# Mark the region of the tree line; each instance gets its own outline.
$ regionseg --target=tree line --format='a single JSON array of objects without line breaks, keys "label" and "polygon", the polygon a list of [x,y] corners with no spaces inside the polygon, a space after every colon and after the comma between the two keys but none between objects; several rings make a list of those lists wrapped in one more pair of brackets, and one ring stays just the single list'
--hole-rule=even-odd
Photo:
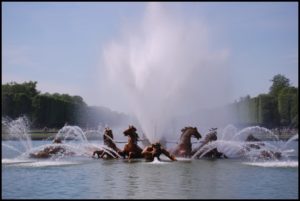
[{"label": "tree line", "polygon": [[231,110],[235,113],[235,122],[239,125],[243,126],[258,125],[263,126],[269,128],[281,127],[298,128],[298,88],[291,86],[290,80],[283,75],[278,74],[273,77],[271,86],[267,94],[260,94],[256,97],[251,98],[249,95],[245,97],[240,98],[240,100],[233,103],[229,106]]},{"label": "tree line", "polygon": [[37,82],[33,81],[21,83],[11,82],[6,84],[2,84],[2,117],[8,117],[13,119],[24,115],[28,117],[32,124],[33,128],[62,128],[66,123],[70,125],[78,125],[85,128],[97,128],[100,122],[104,125],[115,126],[129,118],[128,116],[122,113],[115,112],[105,107],[99,107],[87,106],[82,97],[78,96],[71,96],[67,94],[62,94],[56,93],[52,94],[48,93],[40,93],[36,88]]},{"label": "tree line", "polygon": [[[22,83],[11,82],[6,84],[2,84],[2,117],[8,117],[14,119],[25,114],[32,123],[33,128],[62,128],[66,123],[72,125],[78,125],[84,128],[97,128],[99,123],[113,127],[123,125],[133,121],[136,122],[133,118],[125,114],[112,111],[106,107],[87,106],[82,97],[56,93],[52,94],[39,92],[36,88],[37,82],[31,81]],[[273,77],[269,93],[265,94],[260,94],[256,97],[251,98],[249,95],[229,105],[229,109],[234,115],[234,123],[243,126],[260,125],[268,128],[283,127],[298,128],[298,88],[291,86],[289,79],[279,73]]]}]

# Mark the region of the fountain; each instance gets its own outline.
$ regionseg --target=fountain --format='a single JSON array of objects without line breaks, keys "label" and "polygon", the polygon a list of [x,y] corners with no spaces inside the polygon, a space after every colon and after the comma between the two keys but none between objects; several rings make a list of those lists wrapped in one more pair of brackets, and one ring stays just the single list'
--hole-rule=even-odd
[{"label": "fountain", "polygon": [[[133,30],[135,31],[126,32],[120,40],[115,40],[105,46],[103,52],[103,59],[105,70],[100,80],[105,82],[99,86],[107,86],[111,84],[108,88],[118,94],[118,97],[110,97],[114,99],[121,99],[124,104],[128,103],[125,107],[130,109],[134,114],[138,120],[142,130],[152,144],[161,140],[171,127],[174,120],[190,113],[208,108],[212,108],[220,105],[229,100],[230,88],[230,74],[227,68],[227,51],[223,48],[214,49],[213,40],[209,36],[209,30],[203,23],[195,22],[191,19],[187,19],[178,12],[170,12],[164,7],[165,5],[157,3],[149,3],[146,8],[145,15],[139,23],[134,23],[133,27],[129,24],[124,24],[129,26],[128,30]],[[205,115],[205,119],[209,118]]]},{"label": "fountain", "polygon": [[[86,133],[78,126],[71,126],[69,125],[65,126],[59,130],[54,139],[60,139],[63,143],[49,143],[34,147],[32,145],[32,141],[29,132],[30,123],[27,117],[23,116],[15,120],[11,120],[7,118],[2,118],[2,124],[5,130],[6,138],[11,139],[6,141],[2,141],[2,145],[15,153],[12,155],[15,159],[13,160],[2,159],[2,163],[3,162],[29,162],[24,159],[28,159],[33,156],[37,156],[34,154],[40,153],[44,150],[52,149],[53,150],[58,149],[57,153],[51,155],[51,159],[57,160],[71,156],[74,158],[74,156],[81,157],[86,157],[90,158],[95,150],[102,149],[109,154],[115,151],[105,145],[101,145],[92,143],[87,140]],[[21,147],[18,145],[22,145]]]},{"label": "fountain", "polygon": [[88,141],[86,135],[83,131],[79,126],[71,126],[67,125],[65,126],[59,130],[55,137],[56,138],[60,139],[64,141],[69,140],[80,141],[82,143],[87,143]]},{"label": "fountain", "polygon": [[19,140],[21,143],[22,147],[17,147],[10,145],[6,143],[2,143],[2,145],[7,147],[20,153],[25,151],[26,152],[32,148],[32,144],[30,136],[28,135],[29,125],[29,121],[27,117],[26,116],[22,116],[14,120],[12,120],[8,118],[2,118],[2,124],[4,128],[5,136],[6,138],[10,139]]},{"label": "fountain", "polygon": [[[97,150],[103,150],[113,158],[120,155],[109,147],[105,145],[101,145],[92,143],[87,140],[86,133],[91,131],[84,132],[79,126],[65,126],[59,130],[54,139],[61,139],[63,143],[59,144],[54,143],[49,143],[34,147],[32,146],[32,142],[29,133],[28,134],[30,123],[26,117],[20,117],[15,120],[2,119],[2,124],[6,130],[7,135],[11,137],[12,140],[2,141],[3,148],[7,148],[14,152],[14,156],[17,160],[12,162],[29,162],[23,159],[29,159],[32,154],[40,152],[43,150],[51,148],[61,148],[61,150],[51,156],[49,159],[58,160],[72,156],[71,158],[78,157],[91,158],[94,151]],[[293,141],[298,139],[298,134],[295,135],[287,141],[281,141],[267,128],[257,126],[247,127],[238,131],[238,129],[232,125],[229,125],[217,133],[218,139],[215,141],[210,142],[200,148],[190,159],[202,158],[207,153],[214,149],[215,149],[224,154],[229,158],[241,158],[252,161],[260,161],[262,152],[275,153],[280,153],[280,160],[288,160],[291,156],[295,156],[295,149],[290,146]],[[273,141],[258,141],[250,142],[246,140],[248,135],[251,134],[260,139],[270,139]],[[277,159],[276,157],[267,159]],[[8,160],[6,159],[1,161],[4,162]]]},{"label": "fountain", "polygon": [[278,141],[279,140],[278,136],[273,133],[273,132],[266,128],[258,126],[250,126],[252,127],[247,127],[241,130],[235,134],[232,140],[237,140],[242,141],[246,140],[246,138],[250,135],[248,134],[256,135],[254,136],[261,140],[264,140],[263,136],[264,137],[270,140],[274,140],[273,139]]},{"label": "fountain", "polygon": [[[201,125],[197,127],[207,127],[209,123],[216,127],[230,122],[230,115],[219,107],[232,100],[230,96],[231,88],[231,72],[228,68],[228,52],[222,46],[214,50],[215,45],[210,37],[210,30],[201,22],[194,23],[192,19],[187,19],[178,12],[167,10],[165,4],[151,3],[146,6],[145,15],[133,24],[124,24],[126,30],[121,33],[121,38],[114,39],[103,48],[103,64],[100,71],[105,67],[100,86],[106,86],[111,84],[110,88],[125,105],[124,107],[129,108],[135,115],[141,127],[141,132],[145,134],[150,143],[154,143],[171,134],[173,138],[176,133],[170,132],[170,128],[174,128],[174,121],[177,127],[183,127],[195,123]],[[228,125],[224,130],[218,133],[218,140],[204,146],[191,158],[202,157],[211,150],[215,149],[224,152],[226,156],[233,158],[247,157],[252,159],[258,157],[262,153],[266,155],[270,152],[281,152],[285,158],[286,153],[277,145],[281,143],[276,135],[266,128],[258,126],[247,127],[239,131],[232,125]],[[261,141],[272,140],[277,143],[264,142],[264,147],[259,142],[245,142],[249,134]],[[215,116],[207,110],[217,112]],[[216,116],[222,118],[217,120]],[[254,148],[259,146],[259,150]],[[109,97],[115,99],[117,97]],[[219,108],[214,110],[211,108]]]},{"label": "fountain", "polygon": [[[201,158],[214,149],[216,149],[220,152],[224,154],[229,158],[244,158],[249,159],[252,161],[264,159],[278,159],[276,153],[282,159],[288,159],[288,154],[296,150],[287,148],[289,143],[294,140],[298,139],[298,133],[292,137],[286,142],[279,140],[277,136],[270,130],[266,128],[258,126],[253,126],[242,129],[240,131],[232,125],[227,125],[223,130],[218,133],[218,140],[210,142],[200,148],[191,158],[193,159],[197,158]],[[250,142],[246,139],[250,135],[254,135],[259,141]],[[263,157],[262,154],[264,154],[268,157]]]},{"label": "fountain", "polygon": [[[2,133],[2,163],[12,164],[19,163],[25,163],[29,162],[28,157],[24,157],[23,155],[24,153],[28,153],[32,148],[32,142],[30,137],[28,133],[29,127],[29,121],[27,117],[26,116],[22,116],[14,120],[7,118],[2,117],[2,124],[3,128]],[[11,151],[8,154],[4,156],[5,153],[4,150],[6,148]],[[7,139],[4,142],[3,139]],[[4,157],[8,157],[9,158],[4,158]]]}]

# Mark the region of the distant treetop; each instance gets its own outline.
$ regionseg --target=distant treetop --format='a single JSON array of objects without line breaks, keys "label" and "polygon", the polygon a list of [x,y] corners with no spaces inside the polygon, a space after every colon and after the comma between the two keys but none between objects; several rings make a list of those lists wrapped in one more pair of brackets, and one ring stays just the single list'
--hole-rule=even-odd
[{"label": "distant treetop", "polygon": [[275,75],[271,81],[273,82],[272,87],[271,85],[269,94],[275,97],[277,97],[281,91],[281,90],[285,88],[290,87],[290,80],[283,75],[279,74],[278,74],[276,75]]}]

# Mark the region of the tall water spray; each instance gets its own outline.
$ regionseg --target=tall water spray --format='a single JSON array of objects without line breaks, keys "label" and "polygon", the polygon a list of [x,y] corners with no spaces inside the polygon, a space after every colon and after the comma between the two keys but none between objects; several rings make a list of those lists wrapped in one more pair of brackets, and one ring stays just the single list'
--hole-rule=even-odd
[{"label": "tall water spray", "polygon": [[[103,80],[106,86],[110,86],[117,93],[114,97],[123,102],[127,102],[139,121],[143,131],[150,141],[153,142],[161,139],[166,130],[170,130],[171,122],[177,117],[201,110],[224,104],[230,93],[230,79],[227,67],[228,50],[224,48],[215,49],[216,45],[210,36],[211,34],[207,26],[201,21],[189,18],[174,10],[168,10],[168,4],[154,3],[149,3],[146,7],[145,13],[139,22],[125,25],[125,29],[121,38],[113,40],[104,47],[103,52],[103,62],[110,82]],[[179,127],[173,135],[179,136],[180,132]]]},{"label": "tall water spray", "polygon": [[[2,126],[4,126],[5,134],[6,136],[7,134],[8,139],[12,139],[20,141],[21,145],[22,145],[22,149],[16,148],[12,146],[9,148],[16,149],[19,153],[30,150],[32,148],[32,144],[30,135],[28,134],[30,125],[29,119],[25,116],[22,116],[14,120],[9,119],[7,118],[3,118],[2,116]],[[6,143],[2,145],[9,146],[7,143]]]}]

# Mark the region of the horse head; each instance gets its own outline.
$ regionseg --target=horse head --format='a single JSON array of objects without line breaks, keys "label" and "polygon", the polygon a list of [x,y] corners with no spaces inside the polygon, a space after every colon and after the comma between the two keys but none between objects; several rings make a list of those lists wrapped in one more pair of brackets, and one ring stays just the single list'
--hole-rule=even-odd
[{"label": "horse head", "polygon": [[192,149],[191,137],[193,136],[194,137],[199,140],[202,136],[201,135],[198,131],[196,127],[183,127],[185,128],[181,129],[182,133],[180,139],[180,140],[177,146],[173,152],[174,155],[185,157],[190,157]]},{"label": "horse head", "polygon": [[185,136],[192,137],[192,136],[196,138],[198,141],[201,137],[202,138],[201,134],[199,133],[196,127],[186,127],[181,130],[182,131],[182,135],[181,137]]},{"label": "horse head", "polygon": [[134,126],[130,125],[128,126],[130,127],[123,132],[125,136],[127,136],[131,138],[132,140],[137,141],[137,140],[139,137],[137,133],[136,132],[137,130]]},{"label": "horse head", "polygon": [[151,145],[151,146],[156,149],[161,149],[161,143],[159,142],[157,142]]},{"label": "horse head", "polygon": [[137,142],[139,137],[137,133],[136,134],[137,129],[134,126],[130,125],[129,124],[129,128],[124,131],[124,136],[128,136],[128,143],[125,145],[123,150],[122,153],[124,156],[128,155],[128,159],[135,158],[139,158],[143,157],[141,153],[142,153],[142,149],[139,147]]}]

